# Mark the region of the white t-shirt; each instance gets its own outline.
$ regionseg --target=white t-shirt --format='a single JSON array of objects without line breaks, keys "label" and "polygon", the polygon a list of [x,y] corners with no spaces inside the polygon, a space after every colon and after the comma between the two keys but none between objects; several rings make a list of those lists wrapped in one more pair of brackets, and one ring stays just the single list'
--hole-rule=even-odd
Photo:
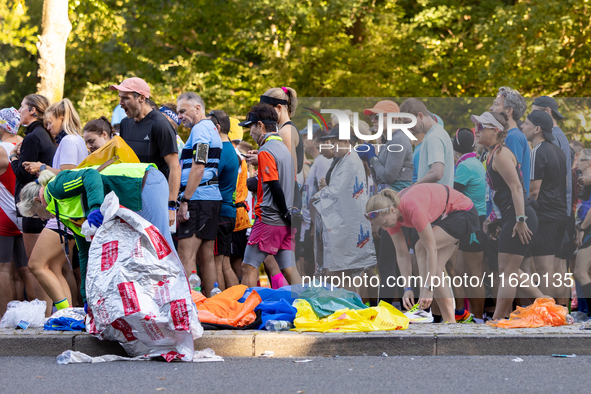
[{"label": "white t-shirt", "polygon": [[76,166],[89,155],[88,153],[84,139],[78,135],[66,135],[60,142],[55,153],[52,164],[52,168],[59,169],[61,165],[72,165]]}]

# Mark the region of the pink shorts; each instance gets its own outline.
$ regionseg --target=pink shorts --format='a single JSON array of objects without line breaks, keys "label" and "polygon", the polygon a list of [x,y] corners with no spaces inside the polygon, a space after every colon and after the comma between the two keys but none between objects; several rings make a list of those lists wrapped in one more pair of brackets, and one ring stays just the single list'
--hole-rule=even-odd
[{"label": "pink shorts", "polygon": [[294,250],[292,239],[293,239],[292,228],[289,226],[276,226],[265,224],[261,220],[257,220],[253,226],[248,241],[248,245],[257,245],[260,251],[275,255],[280,250]]}]

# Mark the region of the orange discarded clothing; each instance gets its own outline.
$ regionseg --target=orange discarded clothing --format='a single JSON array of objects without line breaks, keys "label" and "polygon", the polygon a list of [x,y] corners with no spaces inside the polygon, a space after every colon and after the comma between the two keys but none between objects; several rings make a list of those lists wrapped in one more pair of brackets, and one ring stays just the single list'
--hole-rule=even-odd
[{"label": "orange discarded clothing", "polygon": [[487,324],[495,327],[506,328],[531,328],[547,326],[560,326],[570,324],[567,320],[568,311],[566,307],[556,304],[553,298],[538,298],[532,305],[525,307],[517,307],[516,311],[512,312],[509,319],[505,319],[488,322]]},{"label": "orange discarded clothing", "polygon": [[207,299],[203,294],[191,291],[193,301],[196,305],[199,313],[199,319],[201,323],[230,325],[236,327],[243,327],[253,323],[256,319],[256,314],[254,310],[261,302],[261,297],[254,289],[244,303],[237,302],[244,294],[248,287],[244,285],[236,285],[225,290],[221,293]]}]

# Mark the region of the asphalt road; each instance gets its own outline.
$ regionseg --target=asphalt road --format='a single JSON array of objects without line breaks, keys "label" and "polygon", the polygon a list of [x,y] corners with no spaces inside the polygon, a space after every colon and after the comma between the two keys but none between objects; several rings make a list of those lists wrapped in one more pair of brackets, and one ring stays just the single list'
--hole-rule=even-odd
[{"label": "asphalt road", "polygon": [[520,392],[543,393],[570,392],[589,392],[589,373],[591,366],[591,355],[572,358],[557,358],[538,356],[521,357],[522,362],[513,362],[516,357],[494,356],[479,357],[455,356],[433,356],[429,357],[346,357],[310,358],[311,362],[295,363],[304,358],[235,358],[213,363],[169,363],[155,361],[121,362],[94,364],[57,365],[54,357],[0,357],[0,391],[8,393],[37,393],[48,392],[71,393],[126,393],[130,392],[219,393],[227,394],[242,393],[362,393],[423,392],[436,393],[459,392],[492,392],[497,393]]}]

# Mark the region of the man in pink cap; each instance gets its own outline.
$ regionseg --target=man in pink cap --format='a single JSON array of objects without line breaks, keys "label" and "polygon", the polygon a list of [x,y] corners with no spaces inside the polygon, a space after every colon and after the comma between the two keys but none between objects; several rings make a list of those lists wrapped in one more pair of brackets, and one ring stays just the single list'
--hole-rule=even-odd
[{"label": "man in pink cap", "polygon": [[[178,194],[180,186],[181,169],[178,157],[178,149],[175,130],[165,116],[157,110],[152,109],[147,100],[150,96],[150,86],[141,78],[134,77],[124,80],[120,85],[111,85],[110,89],[119,91],[120,104],[127,116],[120,122],[120,135],[136,154],[142,163],[154,163],[165,177],[163,187],[168,179],[168,187],[169,225],[173,224],[175,220]],[[152,223],[159,228],[163,226],[156,223]]]}]

